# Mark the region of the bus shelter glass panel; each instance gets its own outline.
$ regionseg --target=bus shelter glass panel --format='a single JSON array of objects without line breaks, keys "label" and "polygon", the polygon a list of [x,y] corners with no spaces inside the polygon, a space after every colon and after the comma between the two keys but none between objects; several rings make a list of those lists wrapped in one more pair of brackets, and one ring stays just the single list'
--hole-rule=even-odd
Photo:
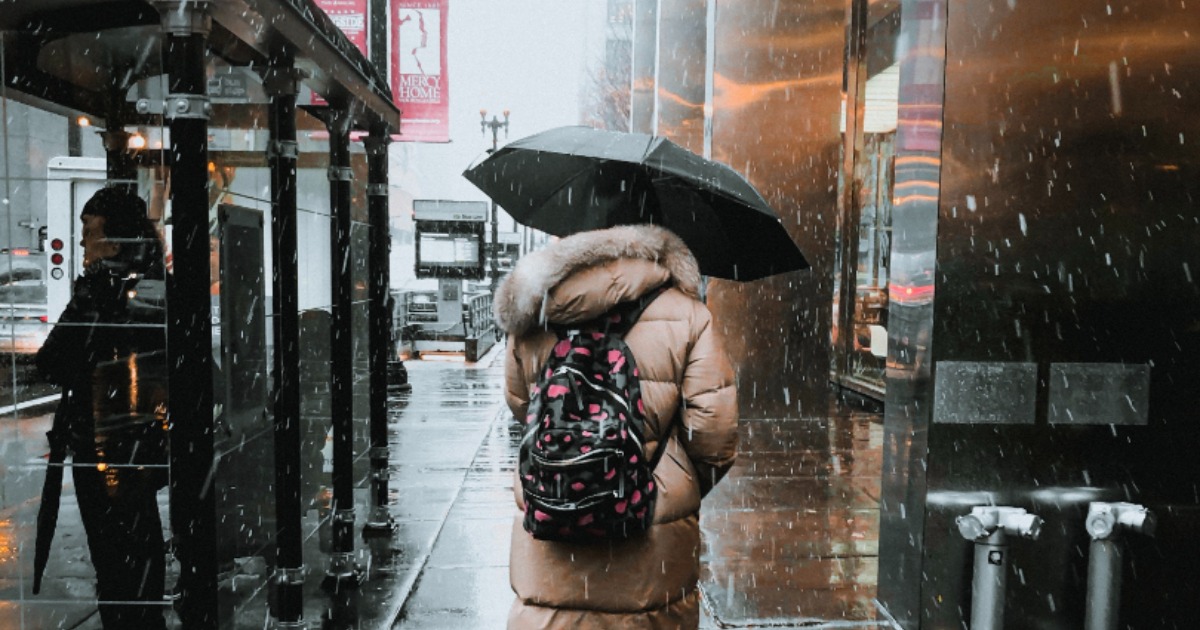
[{"label": "bus shelter glass panel", "polygon": [[73,33],[6,18],[0,42],[0,240],[0,627],[20,629],[80,627],[103,620],[114,627],[147,627],[176,621],[169,597],[178,571],[170,551],[168,524],[169,386],[166,353],[168,251],[165,200],[161,186],[162,120],[156,111],[133,114],[136,101],[162,88],[158,24]]},{"label": "bus shelter glass panel", "polygon": [[[352,225],[351,238],[352,302],[353,424],[354,479],[356,490],[355,510],[362,515],[370,508],[364,491],[368,486],[370,470],[370,424],[369,307],[369,283],[370,277],[369,254],[371,228],[368,224],[356,221]],[[366,197],[355,195],[355,202]]]},{"label": "bus shelter glass panel", "polygon": [[214,388],[217,465],[215,477],[218,569],[222,575],[220,595],[228,601],[221,609],[232,609],[235,617],[265,582],[275,561],[274,540],[276,529],[273,495],[274,444],[269,399],[270,385],[266,288],[269,265],[264,240],[269,219],[262,211],[229,204],[217,205],[216,254],[219,265],[217,299],[220,309],[214,312]]},{"label": "bus shelter glass panel", "polygon": [[[306,112],[297,112],[299,159],[297,173],[297,236],[300,247],[297,257],[299,284],[300,390],[301,451],[300,458],[303,529],[306,537],[316,531],[319,552],[331,551],[332,508],[332,402],[331,398],[332,248],[332,215],[330,211],[330,191],[327,170],[329,163],[328,134],[324,124]],[[322,568],[323,558],[308,556],[314,549],[305,546],[305,563],[318,571]]]}]

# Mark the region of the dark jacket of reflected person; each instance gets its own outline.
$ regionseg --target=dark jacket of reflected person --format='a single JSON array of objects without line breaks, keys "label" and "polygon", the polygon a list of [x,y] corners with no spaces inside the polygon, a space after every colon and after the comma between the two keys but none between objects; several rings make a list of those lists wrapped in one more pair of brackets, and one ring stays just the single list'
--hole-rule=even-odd
[{"label": "dark jacket of reflected person", "polygon": [[165,276],[162,247],[154,224],[146,218],[146,204],[134,194],[113,186],[99,191],[85,204],[81,217],[83,226],[84,272],[74,281],[72,297],[36,357],[37,368],[46,380],[65,389],[58,420],[49,435],[51,440],[66,440],[73,459],[72,471],[80,510],[96,575],[100,614],[105,628],[164,628],[163,607],[165,552],[156,493],[166,483]]},{"label": "dark jacket of reflected person", "polygon": [[[626,225],[574,234],[523,258],[498,289],[495,308],[498,322],[508,335],[505,398],[516,418],[525,418],[540,369],[558,338],[546,325],[592,321],[622,302],[638,299],[661,287],[669,287],[649,305],[624,337],[637,363],[647,419],[647,456],[659,448],[667,448],[653,474],[659,491],[652,528],[642,537],[589,545],[537,540],[522,528],[524,502],[519,479],[513,479],[517,507],[511,534],[510,581],[516,597],[508,619],[508,628],[698,628],[701,541],[699,519],[701,501],[730,469],[736,456],[738,412],[733,370],[711,313],[699,299],[701,278],[696,260],[680,238],[666,229],[649,225]],[[679,425],[672,434],[667,430],[677,413]]]}]

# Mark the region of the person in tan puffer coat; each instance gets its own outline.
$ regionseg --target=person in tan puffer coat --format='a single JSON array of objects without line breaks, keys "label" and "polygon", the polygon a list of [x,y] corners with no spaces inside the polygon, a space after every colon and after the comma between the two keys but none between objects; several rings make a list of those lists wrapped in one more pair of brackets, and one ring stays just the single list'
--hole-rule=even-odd
[{"label": "person in tan puffer coat", "polygon": [[517,506],[512,533],[509,580],[516,595],[508,620],[508,628],[697,628],[699,623],[700,508],[702,499],[732,466],[736,453],[738,411],[732,369],[707,307],[698,299],[700,278],[697,262],[678,235],[653,225],[628,225],[573,234],[523,258],[497,290],[495,309],[498,323],[508,335],[505,398],[516,418],[525,418],[533,385],[557,338],[545,323],[566,324],[593,320],[621,302],[636,299],[665,284],[670,287],[651,303],[624,338],[638,364],[647,421],[646,457],[655,453],[672,417],[680,410],[681,426],[675,428],[654,474],[659,493],[653,524],[644,537],[586,545],[536,540],[521,525],[524,506],[519,479],[513,484]]}]

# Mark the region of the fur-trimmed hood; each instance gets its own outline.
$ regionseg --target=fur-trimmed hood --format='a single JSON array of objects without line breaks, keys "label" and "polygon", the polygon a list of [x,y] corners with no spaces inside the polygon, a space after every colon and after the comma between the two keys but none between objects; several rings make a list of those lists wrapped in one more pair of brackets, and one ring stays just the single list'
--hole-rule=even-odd
[{"label": "fur-trimmed hood", "polygon": [[[576,274],[603,265],[623,260],[647,261],[662,269],[675,288],[694,298],[699,297],[700,277],[698,263],[683,241],[671,231],[654,225],[629,225],[579,233],[564,238],[522,258],[509,276],[502,281],[496,293],[494,308],[497,323],[508,335],[519,335],[544,322],[548,316],[546,303],[553,290]],[[634,299],[639,295],[623,296],[612,291],[610,287],[589,285],[584,289],[601,295],[593,297],[611,306],[619,299]]]}]

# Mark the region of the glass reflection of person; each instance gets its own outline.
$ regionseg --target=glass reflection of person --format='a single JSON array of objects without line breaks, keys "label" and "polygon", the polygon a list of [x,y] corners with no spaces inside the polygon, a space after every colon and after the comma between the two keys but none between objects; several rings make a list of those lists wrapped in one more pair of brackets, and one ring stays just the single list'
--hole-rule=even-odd
[{"label": "glass reflection of person", "polygon": [[145,203],[135,194],[114,186],[100,190],[86,203],[81,214],[85,272],[74,281],[72,297],[37,356],[37,367],[47,380],[65,389],[62,427],[56,426],[52,434],[65,434],[74,463],[72,467],[76,495],[96,575],[100,615],[105,629],[165,629],[163,610],[165,551],[156,493],[166,482],[165,379],[165,274],[161,243],[153,223],[147,219]]}]

